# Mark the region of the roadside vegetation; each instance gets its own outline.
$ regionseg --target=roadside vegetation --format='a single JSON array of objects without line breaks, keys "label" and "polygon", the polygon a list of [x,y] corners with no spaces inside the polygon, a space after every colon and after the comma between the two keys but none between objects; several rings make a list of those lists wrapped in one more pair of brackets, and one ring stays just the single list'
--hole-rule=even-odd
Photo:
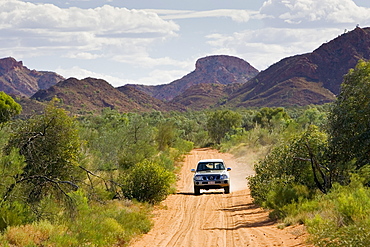
[{"label": "roadside vegetation", "polygon": [[355,69],[350,70],[344,79],[340,94],[337,99],[330,107],[327,113],[327,121],[321,126],[314,123],[287,138],[282,138],[272,149],[265,158],[255,165],[256,176],[249,178],[252,195],[257,203],[267,208],[272,209],[271,216],[282,220],[285,225],[297,223],[303,223],[308,226],[308,230],[311,234],[311,242],[318,246],[370,246],[370,220],[369,216],[370,210],[370,151],[370,62],[360,61]]},{"label": "roadside vegetation", "polygon": [[350,71],[346,77],[337,101],[329,105],[284,108],[226,109],[181,112],[120,113],[107,108],[99,114],[74,117],[64,110],[56,107],[57,98],[48,104],[42,115],[35,115],[27,119],[16,119],[22,108],[5,94],[0,94],[0,246],[126,246],[131,239],[151,230],[151,208],[175,191],[176,174],[179,170],[183,156],[195,147],[212,147],[241,156],[248,152],[256,152],[261,159],[255,164],[256,175],[248,179],[252,195],[256,203],[271,211],[271,217],[279,220],[285,226],[303,222],[308,228],[311,243],[320,246],[369,246],[370,220],[370,152],[370,63],[360,61],[356,68]]},{"label": "roadside vegetation", "polygon": [[[0,136],[1,153],[0,160],[0,232],[0,246],[126,246],[133,237],[148,232],[151,227],[151,207],[174,191],[176,176],[182,156],[193,148],[193,143],[182,138],[183,132],[172,119],[157,112],[142,115],[131,113],[121,114],[112,110],[105,110],[101,115],[95,116],[71,117],[65,110],[57,108],[54,100],[48,104],[43,115],[37,115],[25,120],[20,119],[3,121]],[[167,129],[162,126],[172,126]]]}]

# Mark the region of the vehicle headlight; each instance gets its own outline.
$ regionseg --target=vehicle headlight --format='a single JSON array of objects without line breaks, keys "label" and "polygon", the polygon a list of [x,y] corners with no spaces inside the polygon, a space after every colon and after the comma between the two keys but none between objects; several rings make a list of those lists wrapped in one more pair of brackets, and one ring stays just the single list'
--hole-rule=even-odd
[{"label": "vehicle headlight", "polygon": [[224,175],[220,175],[220,179],[227,179],[228,177],[225,173]]},{"label": "vehicle headlight", "polygon": [[203,176],[195,176],[194,179],[197,180],[203,180],[202,177]]}]

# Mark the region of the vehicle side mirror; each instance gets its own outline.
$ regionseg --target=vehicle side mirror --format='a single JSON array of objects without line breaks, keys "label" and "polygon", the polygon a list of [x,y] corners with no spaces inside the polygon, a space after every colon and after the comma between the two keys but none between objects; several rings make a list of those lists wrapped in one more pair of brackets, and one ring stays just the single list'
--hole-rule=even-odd
[{"label": "vehicle side mirror", "polygon": [[231,168],[227,168],[227,171],[231,171]]},{"label": "vehicle side mirror", "polygon": [[190,169],[192,170],[190,171],[195,173],[197,171],[194,169]]}]

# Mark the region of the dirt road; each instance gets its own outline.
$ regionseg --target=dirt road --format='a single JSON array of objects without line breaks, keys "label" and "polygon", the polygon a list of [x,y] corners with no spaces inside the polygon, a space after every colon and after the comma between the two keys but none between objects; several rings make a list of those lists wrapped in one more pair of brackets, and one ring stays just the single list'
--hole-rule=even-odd
[{"label": "dirt road", "polygon": [[[153,229],[139,239],[134,240],[130,246],[137,247],[167,246],[171,247],[176,246],[206,246],[213,247],[218,246],[222,247],[241,246],[304,246],[305,231],[302,226],[292,228],[278,229],[276,224],[268,218],[268,213],[257,207],[253,203],[246,182],[246,176],[253,174],[252,164],[254,160],[239,160],[228,154],[220,153],[211,149],[196,149],[186,156],[178,182],[178,194],[171,195],[155,210],[154,225]],[[193,196],[192,174],[189,170],[194,167],[199,159],[222,158],[228,167],[232,167],[231,176],[231,194],[223,194],[223,190],[201,191],[203,195]]]}]

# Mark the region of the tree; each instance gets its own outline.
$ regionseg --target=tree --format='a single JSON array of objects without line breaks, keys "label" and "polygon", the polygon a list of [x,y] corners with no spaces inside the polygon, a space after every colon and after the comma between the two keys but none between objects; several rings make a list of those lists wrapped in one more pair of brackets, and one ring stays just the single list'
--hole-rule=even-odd
[{"label": "tree", "polygon": [[171,144],[174,142],[175,138],[175,132],[176,128],[174,122],[175,121],[169,120],[168,121],[164,121],[158,124],[157,128],[158,128],[156,139],[157,145],[158,143],[158,148],[160,151],[164,151],[169,147],[171,147]]},{"label": "tree", "polygon": [[129,120],[125,134],[125,136],[121,137],[123,145],[120,151],[119,160],[118,162],[120,167],[124,169],[128,169],[134,165],[146,159],[150,159],[156,152],[156,148],[154,142],[154,134],[153,127],[149,126],[148,121],[140,115],[133,114],[129,116]]},{"label": "tree", "polygon": [[309,191],[313,192],[318,188],[323,192],[327,192],[331,185],[330,180],[330,176],[325,168],[326,162],[324,152],[326,150],[327,140],[326,134],[319,131],[317,126],[311,126],[304,132],[293,136],[288,140],[273,148],[269,154],[255,166],[256,175],[248,179],[252,196],[257,203],[261,204],[272,199],[275,203],[280,200],[282,204],[287,204],[293,202],[285,200],[297,200],[301,195],[297,194],[294,196],[290,195],[283,199],[281,189],[286,188],[286,192],[291,193],[293,188],[298,188],[295,186],[304,186]]},{"label": "tree", "polygon": [[303,128],[306,128],[310,126],[310,125],[323,126],[325,122],[326,124],[327,117],[326,112],[322,110],[321,111],[317,108],[319,107],[309,107],[309,108],[305,110],[301,116],[297,119],[297,122],[302,125]]},{"label": "tree", "polygon": [[216,142],[214,143],[220,144],[222,139],[223,138],[224,138],[227,133],[236,128],[241,126],[242,121],[242,117],[239,113],[229,110],[217,110],[209,115],[207,121],[207,127],[210,137]]},{"label": "tree", "polygon": [[19,104],[15,102],[13,98],[2,91],[0,91],[0,124],[1,124],[8,121],[14,116],[20,113],[21,112],[22,108]]},{"label": "tree", "polygon": [[354,69],[351,69],[345,77],[341,87],[341,91],[334,104],[328,118],[328,126],[330,154],[333,173],[341,183],[349,180],[349,172],[356,170],[370,163],[370,62],[360,61]]},{"label": "tree", "polygon": [[254,122],[258,124],[263,128],[271,129],[277,125],[283,122],[290,118],[283,108],[282,107],[274,108],[264,107],[256,114],[254,118]]},{"label": "tree", "polygon": [[45,113],[15,124],[15,129],[5,149],[5,153],[9,154],[14,148],[18,149],[20,154],[24,156],[26,165],[23,167],[22,172],[16,175],[14,183],[9,186],[4,196],[5,201],[17,185],[22,186],[24,193],[29,202],[39,202],[43,197],[52,193],[67,196],[67,192],[72,189],[77,189],[76,181],[82,175],[82,170],[78,167],[78,163],[80,148],[80,143],[74,119],[68,116],[66,111],[59,109],[54,106],[54,102],[50,102],[45,109]]}]

